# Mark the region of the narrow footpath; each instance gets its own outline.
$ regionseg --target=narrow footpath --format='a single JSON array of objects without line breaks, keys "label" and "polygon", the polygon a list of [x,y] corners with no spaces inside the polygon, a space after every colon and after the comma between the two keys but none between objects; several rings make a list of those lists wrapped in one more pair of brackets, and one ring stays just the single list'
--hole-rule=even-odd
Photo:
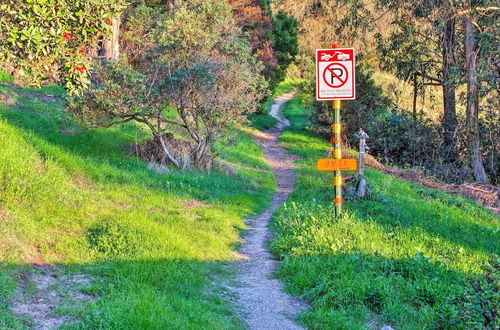
[{"label": "narrow footpath", "polygon": [[293,159],[278,143],[279,137],[284,128],[289,126],[289,122],[280,115],[279,111],[282,105],[294,97],[294,93],[289,93],[276,98],[270,114],[278,120],[278,124],[273,128],[259,134],[255,140],[265,153],[267,162],[272,168],[278,184],[278,192],[274,195],[271,206],[263,213],[245,222],[250,229],[244,238],[244,242],[239,251],[247,258],[241,261],[238,270],[238,286],[233,288],[237,295],[240,310],[245,314],[244,318],[249,329],[303,329],[294,322],[295,315],[306,307],[297,298],[287,295],[283,290],[283,286],[280,280],[272,278],[278,262],[267,249],[267,243],[271,235],[268,225],[272,216],[276,211],[288,198],[294,187],[295,178],[292,165]]}]

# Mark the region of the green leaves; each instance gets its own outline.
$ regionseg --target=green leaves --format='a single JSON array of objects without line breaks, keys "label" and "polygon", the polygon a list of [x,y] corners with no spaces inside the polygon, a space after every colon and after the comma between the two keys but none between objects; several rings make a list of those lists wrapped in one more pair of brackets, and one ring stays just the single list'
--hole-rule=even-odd
[{"label": "green leaves", "polygon": [[13,73],[23,71],[27,73],[27,79],[18,79],[19,83],[30,85],[39,85],[46,81],[64,81],[69,92],[76,93],[78,89],[88,84],[87,70],[74,70],[83,66],[90,68],[90,59],[82,55],[80,50],[95,47],[99,37],[107,34],[110,30],[110,26],[105,22],[106,18],[115,17],[120,14],[127,4],[126,0],[86,1],[60,0],[8,0],[0,6],[0,68]]}]

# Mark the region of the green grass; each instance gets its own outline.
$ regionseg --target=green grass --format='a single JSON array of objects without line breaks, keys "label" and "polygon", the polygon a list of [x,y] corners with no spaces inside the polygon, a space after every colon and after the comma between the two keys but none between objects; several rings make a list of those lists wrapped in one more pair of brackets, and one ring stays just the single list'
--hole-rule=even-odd
[{"label": "green grass", "polygon": [[[469,285],[469,279],[481,278],[490,256],[498,258],[500,251],[500,234],[498,220],[492,213],[461,197],[423,188],[410,182],[403,181],[372,169],[367,169],[367,179],[373,190],[371,198],[348,201],[344,207],[344,216],[336,221],[333,216],[332,173],[317,172],[315,162],[324,157],[329,144],[305,130],[309,122],[309,111],[298,99],[285,104],[284,112],[293,125],[281,136],[281,142],[291,152],[302,157],[297,163],[297,175],[296,190],[284,206],[279,209],[273,220],[272,227],[275,232],[271,245],[272,251],[282,259],[277,275],[284,281],[289,292],[303,297],[312,307],[300,315],[301,323],[312,329],[360,329],[388,324],[400,329],[417,329],[438,327],[451,328],[476,328],[479,323],[467,323],[461,314],[468,314],[472,320],[481,319],[483,310],[478,300],[460,305],[468,290],[477,290]],[[486,294],[485,300],[498,307],[498,291]],[[498,276],[491,286],[498,285]]]},{"label": "green grass", "polygon": [[[250,114],[248,117],[252,127],[260,131],[264,131],[272,128],[277,124],[277,120],[275,118],[268,114]],[[268,106],[270,107],[272,104]]]},{"label": "green grass", "polygon": [[300,84],[304,82],[303,80],[299,80],[287,78],[285,80],[278,85],[273,94],[273,98],[281,95],[287,93],[291,92],[297,89]]},{"label": "green grass", "polygon": [[270,111],[276,97],[281,95],[287,93],[300,89],[300,85],[305,82],[301,80],[294,80],[286,78],[282,83],[278,85],[273,94],[267,98],[263,105],[264,109],[264,114],[250,114],[248,117],[252,127],[258,130],[263,131],[267,130],[274,127],[277,123],[277,120],[269,114]]},{"label": "green grass", "polygon": [[13,81],[13,77],[9,75],[7,75],[4,71],[0,70],[0,82],[9,82]]},{"label": "green grass", "polygon": [[[238,257],[235,252],[244,218],[265,209],[276,185],[261,151],[249,136],[239,132],[238,144],[225,150],[225,157],[237,170],[237,175],[232,177],[219,173],[185,173],[173,170],[165,174],[158,174],[148,169],[147,164],[126,154],[127,147],[148,138],[147,132],[132,124],[106,129],[86,130],[67,119],[62,99],[56,96],[47,98],[40,94],[61,95],[57,88],[36,90],[0,85],[0,93],[8,95],[6,104],[0,108],[0,328],[26,328],[30,322],[15,317],[9,312],[11,300],[14,296],[20,274],[31,269],[35,261],[56,265],[65,273],[90,274],[95,280],[91,290],[99,299],[85,306],[65,306],[57,312],[72,315],[75,322],[69,328],[158,329],[162,328],[211,329],[236,328],[241,326],[228,301],[220,296],[220,288],[211,284],[216,278],[230,276],[232,270],[224,266]],[[187,201],[199,201],[207,206],[184,207]]]}]

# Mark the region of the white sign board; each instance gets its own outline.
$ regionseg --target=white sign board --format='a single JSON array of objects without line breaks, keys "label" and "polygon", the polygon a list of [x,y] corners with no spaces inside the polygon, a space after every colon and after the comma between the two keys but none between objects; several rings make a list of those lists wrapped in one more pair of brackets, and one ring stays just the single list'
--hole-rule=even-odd
[{"label": "white sign board", "polygon": [[334,49],[320,49],[316,50],[316,96],[317,100],[350,100],[355,99],[355,56],[354,49],[350,48],[338,48]]}]

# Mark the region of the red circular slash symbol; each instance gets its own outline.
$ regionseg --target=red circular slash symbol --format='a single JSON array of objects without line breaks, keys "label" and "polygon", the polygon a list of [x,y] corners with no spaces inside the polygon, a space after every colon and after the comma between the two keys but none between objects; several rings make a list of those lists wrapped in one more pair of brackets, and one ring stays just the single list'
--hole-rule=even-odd
[{"label": "red circular slash symbol", "polygon": [[[323,77],[324,81],[329,87],[333,88],[337,88],[341,87],[347,83],[348,77],[348,73],[347,69],[343,64],[339,63],[332,63],[326,67],[323,73]],[[326,76],[328,71],[331,75]]]}]

